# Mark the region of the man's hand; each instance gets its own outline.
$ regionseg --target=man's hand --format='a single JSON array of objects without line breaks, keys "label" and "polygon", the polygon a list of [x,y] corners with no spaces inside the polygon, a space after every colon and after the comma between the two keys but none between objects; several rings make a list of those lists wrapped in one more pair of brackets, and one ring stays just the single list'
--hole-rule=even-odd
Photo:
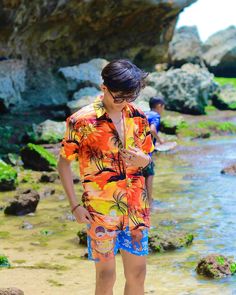
[{"label": "man's hand", "polygon": [[89,223],[93,222],[91,215],[90,216],[89,211],[82,206],[78,206],[73,213],[73,214],[75,217],[78,223],[84,223],[91,224]]},{"label": "man's hand", "polygon": [[124,148],[121,152],[122,157],[124,160],[127,166],[146,167],[148,164],[150,160],[150,157],[147,155],[140,149],[132,147],[129,147],[129,150],[125,149]]}]

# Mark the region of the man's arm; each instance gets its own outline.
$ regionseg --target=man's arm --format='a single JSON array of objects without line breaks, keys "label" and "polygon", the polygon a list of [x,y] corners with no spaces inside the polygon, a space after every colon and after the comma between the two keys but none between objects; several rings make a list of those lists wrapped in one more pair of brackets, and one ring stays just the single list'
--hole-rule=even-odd
[{"label": "man's arm", "polygon": [[151,124],[150,129],[150,131],[153,137],[161,144],[165,143],[164,142],[164,140],[160,138],[157,131],[156,130],[156,126],[153,124]]},{"label": "man's arm", "polygon": [[[60,156],[58,161],[58,165],[57,165],[60,178],[62,184],[65,192],[69,200],[70,205],[72,210],[76,205],[78,205],[78,201],[74,190],[73,179],[71,168],[71,162]],[[88,211],[82,206],[78,206],[75,211],[74,212],[76,219],[79,223],[89,223],[93,220],[92,219]]]}]

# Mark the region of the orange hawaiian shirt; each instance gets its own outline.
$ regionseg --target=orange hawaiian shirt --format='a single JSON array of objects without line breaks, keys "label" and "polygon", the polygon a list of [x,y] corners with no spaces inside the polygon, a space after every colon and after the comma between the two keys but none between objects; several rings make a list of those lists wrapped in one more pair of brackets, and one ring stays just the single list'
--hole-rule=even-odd
[{"label": "orange hawaiian shirt", "polygon": [[114,124],[105,109],[102,100],[102,95],[91,104],[81,109],[70,116],[66,120],[67,126],[65,134],[61,144],[60,155],[70,161],[77,159],[79,164],[80,177],[84,190],[82,197],[82,201],[85,207],[89,212],[95,222],[111,230],[116,230],[123,229],[128,226],[131,230],[139,228],[150,227],[150,212],[145,185],[145,179],[140,168],[131,166],[127,167],[122,159],[120,152],[122,148],[128,149],[129,146],[142,149],[147,154],[152,152],[154,148],[148,122],[143,112],[132,104],[128,103],[123,110],[125,141],[125,147],[122,143]]}]

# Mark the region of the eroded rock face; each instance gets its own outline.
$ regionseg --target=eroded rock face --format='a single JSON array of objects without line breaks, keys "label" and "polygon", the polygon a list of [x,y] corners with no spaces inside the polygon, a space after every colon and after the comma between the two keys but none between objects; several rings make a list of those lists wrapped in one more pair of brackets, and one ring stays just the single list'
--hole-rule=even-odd
[{"label": "eroded rock face", "polygon": [[99,56],[103,56],[109,59],[125,56],[135,60],[140,63],[149,63],[151,58],[151,64],[162,61],[167,58],[167,46],[172,37],[178,14],[184,8],[197,1],[189,0],[158,1],[146,0],[135,1],[127,0],[122,2],[113,0],[108,2],[104,0],[97,1],[93,0],[65,0],[61,1],[57,0],[36,1],[18,0],[14,1],[6,0],[1,4],[0,21],[0,57],[17,56],[30,61],[31,65],[39,66],[43,64],[62,66],[67,66]]},{"label": "eroded rock face", "polygon": [[235,77],[236,73],[236,26],[231,26],[226,29],[218,32],[214,34],[208,39],[204,45],[204,52],[203,57],[207,65],[211,71],[215,74],[219,76],[230,77]]},{"label": "eroded rock face", "polygon": [[10,108],[16,106],[20,103],[22,99],[21,94],[25,89],[26,62],[19,60],[4,60],[0,62],[0,112],[6,111]]},{"label": "eroded rock face", "polygon": [[187,26],[183,26],[185,27],[180,27],[175,33],[173,38],[169,45],[169,50],[170,64],[174,66],[179,67],[186,63],[201,64],[202,64],[203,61],[201,57],[202,53],[202,43],[199,36],[198,31],[196,26],[189,27]]},{"label": "eroded rock face", "polygon": [[22,290],[15,288],[0,288],[0,295],[24,295],[24,292]]}]

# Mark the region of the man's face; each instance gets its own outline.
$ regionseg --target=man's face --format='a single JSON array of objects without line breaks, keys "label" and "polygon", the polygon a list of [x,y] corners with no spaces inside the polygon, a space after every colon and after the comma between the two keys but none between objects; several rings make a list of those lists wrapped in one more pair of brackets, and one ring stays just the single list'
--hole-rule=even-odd
[{"label": "man's face", "polygon": [[115,92],[109,90],[105,85],[101,85],[101,88],[104,93],[108,99],[109,100],[109,104],[113,106],[112,107],[118,110],[119,110],[123,109],[126,105],[128,103],[133,101],[137,98],[138,94],[134,92],[133,93],[129,93]]}]

